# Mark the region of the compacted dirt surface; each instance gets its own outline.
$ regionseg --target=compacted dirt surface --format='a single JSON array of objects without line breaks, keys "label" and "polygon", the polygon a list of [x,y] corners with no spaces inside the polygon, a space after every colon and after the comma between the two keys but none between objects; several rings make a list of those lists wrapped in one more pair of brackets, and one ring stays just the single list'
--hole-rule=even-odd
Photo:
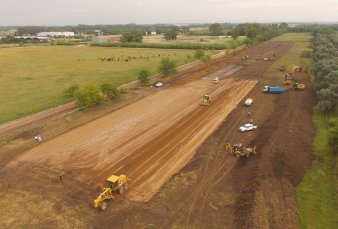
[{"label": "compacted dirt surface", "polygon": [[[277,59],[293,46],[290,42],[265,42],[255,46],[245,49],[232,58],[215,61],[205,68],[197,69],[178,78],[169,85],[134,103],[19,153],[15,153],[9,161],[11,151],[1,152],[0,156],[6,159],[0,172],[0,227],[87,228],[295,228],[299,227],[295,194],[295,188],[301,180],[310,161],[311,147],[314,130],[311,119],[313,106],[315,102],[313,91],[306,74],[300,73],[294,76],[308,87],[303,91],[295,91],[286,86],[286,93],[275,95],[262,93],[262,87],[269,84],[281,85],[283,74],[278,71],[278,66],[266,71],[274,61],[255,60],[256,55],[268,56],[275,52]],[[107,210],[103,212],[91,208],[91,202],[98,194],[100,185],[112,174],[126,174],[132,179],[129,190],[109,203]],[[225,143],[242,143],[246,146],[257,146],[257,154],[247,158],[235,158],[225,152]],[[252,120],[259,127],[255,132],[239,133],[238,127]],[[199,106],[204,94],[210,94],[212,101],[210,106]],[[255,99],[252,107],[243,107],[243,101],[249,96]],[[220,84],[212,84],[214,75],[221,78]],[[242,55],[249,55],[250,59],[242,60]],[[65,179],[59,181],[60,172]]]}]

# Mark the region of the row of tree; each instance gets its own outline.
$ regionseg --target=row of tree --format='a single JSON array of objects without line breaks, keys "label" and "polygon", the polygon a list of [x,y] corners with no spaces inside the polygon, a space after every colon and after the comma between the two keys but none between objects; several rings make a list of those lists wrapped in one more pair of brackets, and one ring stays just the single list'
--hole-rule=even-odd
[{"label": "row of tree", "polygon": [[269,40],[272,38],[288,31],[289,27],[287,23],[284,22],[280,24],[267,24],[249,23],[245,23],[236,25],[231,32],[232,38],[236,38],[240,36],[246,36],[250,39],[258,41],[262,41]]},{"label": "row of tree", "polygon": [[321,110],[327,114],[336,110],[338,99],[338,40],[337,35],[329,30],[324,30],[322,29],[314,31],[314,40],[313,38],[314,50],[313,56],[314,66],[313,70],[315,77],[315,86],[318,99],[318,105]]}]

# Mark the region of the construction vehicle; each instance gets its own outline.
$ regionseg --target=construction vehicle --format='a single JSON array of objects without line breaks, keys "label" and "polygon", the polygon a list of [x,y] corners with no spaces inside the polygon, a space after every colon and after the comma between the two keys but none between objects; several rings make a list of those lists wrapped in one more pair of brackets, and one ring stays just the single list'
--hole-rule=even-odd
[{"label": "construction vehicle", "polygon": [[306,72],[306,69],[304,67],[298,66],[293,66],[292,71],[293,73],[300,72]]},{"label": "construction vehicle", "polygon": [[226,152],[233,156],[238,157],[249,157],[251,153],[252,154],[256,154],[256,147],[251,148],[247,148],[245,147],[240,143],[241,144],[236,144],[232,145],[228,143],[226,145]]},{"label": "construction vehicle", "polygon": [[300,91],[305,89],[305,85],[297,82],[297,80],[293,85],[294,90],[299,90]]},{"label": "construction vehicle", "polygon": [[293,89],[296,90],[303,90],[305,89],[305,85],[300,83],[289,74],[285,74],[285,79],[283,83],[285,85],[289,85],[293,82],[294,82],[293,85]]},{"label": "construction vehicle", "polygon": [[295,81],[293,77],[289,74],[285,74],[285,78],[283,84],[285,85],[289,85],[294,81]]},{"label": "construction vehicle", "polygon": [[219,83],[219,79],[220,78],[217,77],[213,78],[213,82],[214,84],[218,84]]},{"label": "construction vehicle", "polygon": [[127,190],[129,185],[130,179],[128,179],[126,175],[119,175],[121,176],[111,175],[107,180],[107,187],[103,187],[100,189],[102,189],[100,194],[93,202],[93,206],[94,208],[98,208],[101,210],[105,210],[107,205],[107,200],[113,200],[114,198],[113,193],[116,192],[120,194],[121,194],[126,190]]},{"label": "construction vehicle", "polygon": [[263,92],[270,94],[280,94],[284,92],[286,90],[282,87],[277,87],[269,86],[265,86],[263,90]]},{"label": "construction vehicle", "polygon": [[203,98],[202,103],[199,105],[205,106],[209,106],[211,104],[211,100],[209,95],[204,95]]},{"label": "construction vehicle", "polygon": [[249,59],[249,56],[247,55],[243,56],[242,56],[241,60],[242,58],[242,60]]},{"label": "construction vehicle", "polygon": [[279,70],[281,71],[285,71],[286,70],[286,66],[284,65],[282,65]]},{"label": "construction vehicle", "polygon": [[260,60],[261,58],[261,56],[259,55],[257,55],[256,60]]}]

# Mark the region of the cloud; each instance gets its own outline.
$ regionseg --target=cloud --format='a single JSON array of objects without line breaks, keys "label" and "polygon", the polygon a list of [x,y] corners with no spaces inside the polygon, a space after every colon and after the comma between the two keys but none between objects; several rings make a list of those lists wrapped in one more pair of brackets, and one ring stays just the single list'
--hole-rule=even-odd
[{"label": "cloud", "polygon": [[70,9],[69,12],[76,13],[85,13],[93,11],[90,9],[80,8],[76,8],[74,9]]}]

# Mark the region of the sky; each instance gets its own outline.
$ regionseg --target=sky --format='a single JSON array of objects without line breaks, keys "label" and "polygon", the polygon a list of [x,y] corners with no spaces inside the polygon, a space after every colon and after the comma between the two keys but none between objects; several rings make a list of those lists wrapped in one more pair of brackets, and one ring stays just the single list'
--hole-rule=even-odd
[{"label": "sky", "polygon": [[123,24],[134,23],[138,24],[177,23],[197,23],[232,22],[236,23],[253,22],[338,22],[338,0],[225,0],[52,0],[0,0],[0,25],[66,25],[89,24]]}]

